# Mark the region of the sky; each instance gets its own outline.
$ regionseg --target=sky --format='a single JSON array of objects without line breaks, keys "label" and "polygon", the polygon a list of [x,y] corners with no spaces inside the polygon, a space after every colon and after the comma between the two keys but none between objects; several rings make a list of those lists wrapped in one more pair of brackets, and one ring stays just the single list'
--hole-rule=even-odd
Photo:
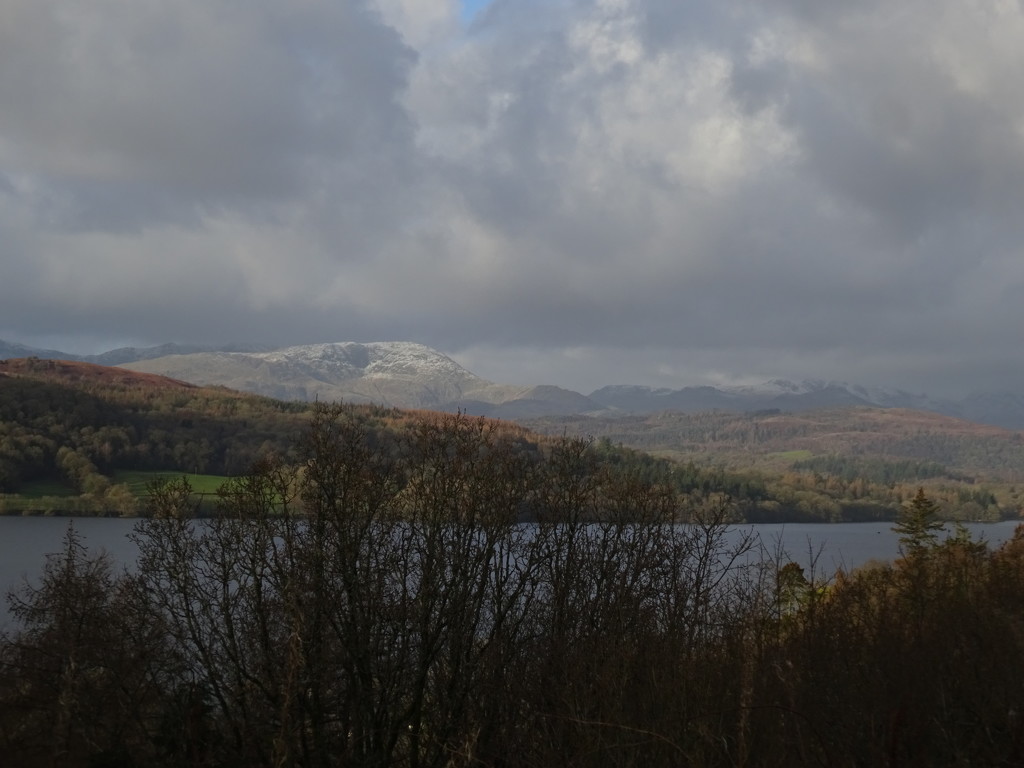
[{"label": "sky", "polygon": [[492,0],[463,0],[460,4],[460,17],[463,23],[471,23],[481,11],[485,10]]},{"label": "sky", "polygon": [[443,351],[479,375],[507,384],[555,384],[586,392],[607,384],[744,384],[775,377],[837,380],[941,395],[1024,389],[1024,8],[1019,0],[690,0],[374,0],[0,0],[0,339],[82,353],[131,344],[245,342],[284,345],[338,341],[415,341]]}]

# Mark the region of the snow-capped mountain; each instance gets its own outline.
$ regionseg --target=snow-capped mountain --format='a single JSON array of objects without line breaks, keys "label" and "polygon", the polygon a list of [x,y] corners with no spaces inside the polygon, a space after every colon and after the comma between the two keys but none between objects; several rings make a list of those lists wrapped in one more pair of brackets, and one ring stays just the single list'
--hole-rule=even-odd
[{"label": "snow-capped mountain", "polygon": [[729,385],[718,387],[722,391],[744,396],[766,396],[801,395],[820,390],[825,388],[831,383],[823,380],[815,379],[803,380],[799,382],[775,378],[767,381],[742,385]]},{"label": "snow-capped mountain", "polygon": [[[537,388],[500,385],[475,375],[444,354],[423,345],[409,342],[334,343],[295,346],[264,352],[209,352],[175,355],[126,363],[125,368],[168,376],[198,384],[224,386],[283,399],[359,402],[371,402],[391,406],[452,410],[461,409],[470,413],[490,415],[497,406],[507,406],[504,410],[515,411],[508,403],[525,401],[521,406],[531,412],[553,413],[553,405],[538,405],[537,401],[558,401],[557,393],[568,392],[554,387],[538,396]],[[589,402],[589,410],[597,410],[601,407]]]},{"label": "snow-capped mountain", "polygon": [[428,380],[442,380],[480,386],[488,383],[463,368],[450,358],[424,345],[408,342],[376,342],[366,343],[340,342],[289,347],[250,355],[269,363],[301,367],[332,375],[340,380],[355,378],[396,378],[424,382]]},{"label": "snow-capped mountain", "polygon": [[712,410],[749,411],[804,411],[818,408],[860,406],[925,410],[1012,429],[1024,429],[1024,395],[1012,393],[977,394],[960,400],[943,400],[900,390],[813,379],[797,381],[774,379],[758,384],[719,387],[701,386],[675,390],[634,385],[605,386],[587,395],[552,386],[512,386],[491,382],[470,372],[449,357],[424,345],[408,342],[344,342],[295,346],[275,350],[242,344],[216,349],[169,344],[151,348],[122,348],[99,355],[79,356],[0,342],[0,358],[33,356],[122,366],[132,370],[161,374],[196,384],[224,386],[283,399],[366,402],[402,407],[455,410],[510,419],[590,413],[646,413],[671,410],[691,412]]}]

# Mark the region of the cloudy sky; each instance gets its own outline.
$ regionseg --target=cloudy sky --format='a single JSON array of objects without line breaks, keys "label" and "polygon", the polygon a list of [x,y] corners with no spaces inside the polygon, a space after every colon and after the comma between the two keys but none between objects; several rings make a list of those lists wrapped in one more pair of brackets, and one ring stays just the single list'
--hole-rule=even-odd
[{"label": "cloudy sky", "polygon": [[441,349],[484,377],[511,383],[555,383],[587,392],[607,383],[684,384],[810,377],[899,386],[935,394],[1024,387],[1024,8],[1019,0],[478,0],[465,6],[453,0],[0,0],[0,339],[90,353],[125,344],[411,340]]}]

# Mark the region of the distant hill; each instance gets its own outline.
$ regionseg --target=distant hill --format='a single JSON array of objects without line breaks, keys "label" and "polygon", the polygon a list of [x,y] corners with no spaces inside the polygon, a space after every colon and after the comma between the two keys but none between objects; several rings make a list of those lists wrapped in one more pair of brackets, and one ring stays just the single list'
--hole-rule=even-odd
[{"label": "distant hill", "polygon": [[23,358],[0,360],[0,377],[10,378],[15,377],[48,382],[57,382],[84,389],[107,388],[150,390],[195,390],[199,387],[192,383],[143,372],[135,372],[120,368],[68,360]]},{"label": "distant hill", "polygon": [[778,378],[756,386],[726,387],[703,386],[668,389],[626,384],[601,387],[588,395],[554,386],[515,386],[488,381],[469,371],[441,352],[410,342],[343,342],[270,349],[256,345],[231,345],[219,348],[169,344],[145,348],[123,348],[97,355],[79,356],[0,342],[0,357],[34,357],[83,361],[160,374],[201,385],[218,385],[282,399],[371,403],[404,408],[423,408],[508,419],[528,419],[560,415],[630,416],[669,411],[692,413],[718,410],[742,413],[776,410],[794,412],[846,406],[919,409],[1011,429],[1024,429],[1024,393],[979,393],[960,399],[936,399],[922,393],[821,380],[789,381]]},{"label": "distant hill", "polygon": [[56,359],[110,366],[167,356],[205,352],[222,351],[252,352],[269,351],[272,347],[261,345],[235,344],[218,347],[199,345],[184,345],[168,343],[150,347],[123,347],[97,354],[87,355],[79,355],[55,350],[36,348],[0,340],[0,359],[16,359],[32,357],[43,359]]},{"label": "distant hill", "polygon": [[789,412],[776,409],[743,413],[728,411],[689,413],[673,411],[613,417],[564,416],[523,419],[518,422],[536,431],[552,434],[587,435],[661,455],[711,465],[784,471],[812,457],[839,456],[895,462],[908,461],[937,463],[949,478],[1012,483],[1024,482],[1024,436],[1019,432],[926,411],[860,405]]},{"label": "distant hill", "polygon": [[867,405],[921,409],[942,412],[942,408],[952,408],[953,404],[930,399],[923,395],[917,396],[897,390],[873,389],[838,382],[812,381],[793,382],[782,380],[771,380],[760,386],[717,388],[708,386],[690,387],[674,390],[630,385],[608,386],[591,393],[590,398],[607,407],[634,414],[673,410],[691,413],[700,411],[723,410],[742,412],[780,410],[797,412],[829,407]]},{"label": "distant hill", "polygon": [[719,388],[707,386],[682,388],[677,390],[631,385],[606,386],[591,393],[589,398],[604,407],[627,414],[646,414],[669,410],[691,413],[720,410],[744,413],[775,410],[793,412],[845,406],[866,406],[922,410],[1011,429],[1024,429],[1024,395],[1009,393],[974,394],[958,400],[932,398],[925,394],[915,394],[900,390],[815,380],[796,382],[773,380],[758,386]]},{"label": "distant hill", "polygon": [[128,347],[120,348],[99,354],[82,356],[80,361],[110,366],[170,356],[211,352],[258,352],[267,351],[272,348],[258,345],[248,345],[236,344],[218,348],[198,345],[183,345],[168,343],[156,346],[143,348]]},{"label": "distant hill", "polygon": [[246,472],[257,457],[268,452],[286,453],[306,423],[309,405],[280,401],[222,389],[210,389],[157,375],[80,362],[29,358],[0,361],[0,492],[15,490],[26,481],[75,476],[80,487],[85,476],[106,476],[116,469],[175,470],[198,474],[234,475]]},{"label": "distant hill", "polygon": [[[309,403],[274,399],[219,387],[209,388],[154,374],[81,362],[32,358],[0,360],[0,514],[137,514],[141,505],[130,485],[142,478],[169,474],[186,474],[208,481],[211,494],[224,478],[249,473],[257,461],[274,455],[288,462],[302,460],[296,443],[308,427],[315,408]],[[355,425],[362,444],[376,453],[374,461],[418,451],[431,455],[431,426],[447,423],[474,434],[483,427],[497,439],[513,441],[516,467],[520,458],[542,465],[557,439],[533,433],[514,423],[368,405],[341,405],[344,422]],[[671,464],[622,447],[611,451],[586,448],[579,467],[598,474],[606,464],[621,470],[637,465],[652,482],[671,478]],[[377,366],[372,357],[338,360],[338,365]],[[444,369],[450,367],[441,360],[433,361]],[[385,367],[400,366],[394,358]]]},{"label": "distant hill", "polygon": [[[597,438],[591,449],[596,461],[677,489],[691,509],[717,497],[730,498],[738,517],[752,521],[811,520],[889,520],[920,484],[926,485],[946,514],[991,520],[1015,516],[1022,503],[1017,486],[1024,481],[1024,444],[1019,433],[926,412],[861,406],[785,413],[777,410],[746,414],[716,411],[688,415],[675,410],[635,416],[609,411],[589,416],[554,415],[544,412],[590,405],[590,399],[558,388],[534,388],[517,400],[492,407],[494,411],[518,409],[518,425],[503,423],[520,445],[538,448],[551,438],[576,435]],[[22,488],[59,485],[75,495],[77,513],[134,508],[135,499],[116,477],[119,472],[172,471],[200,475],[233,475],[247,472],[258,457],[271,453],[287,456],[312,413],[309,404],[205,387],[154,374],[79,362],[29,358],[0,361],[0,509],[19,509],[6,493],[22,494]],[[373,444],[411,420],[436,418],[436,414],[370,405],[346,405],[374,433]],[[415,364],[405,374],[415,378],[421,363],[417,349],[390,358],[379,349],[362,356],[350,348],[336,366],[391,375],[404,364]],[[464,380],[452,363],[430,357],[432,363],[457,381]]]},{"label": "distant hill", "polygon": [[36,357],[44,359],[56,359],[79,360],[79,356],[52,350],[29,347],[21,344],[13,343],[0,340],[0,359],[12,359],[32,357]]}]

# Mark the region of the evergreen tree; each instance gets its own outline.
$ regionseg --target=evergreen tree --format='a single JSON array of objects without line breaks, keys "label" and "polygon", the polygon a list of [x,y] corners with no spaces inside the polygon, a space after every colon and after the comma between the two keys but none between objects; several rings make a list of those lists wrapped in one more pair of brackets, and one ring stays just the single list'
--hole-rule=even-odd
[{"label": "evergreen tree", "polygon": [[944,529],[943,523],[937,519],[938,505],[925,494],[923,488],[919,488],[914,498],[902,507],[899,519],[892,529],[900,534],[901,549],[906,556],[914,557],[930,550],[938,543],[938,532]]}]

